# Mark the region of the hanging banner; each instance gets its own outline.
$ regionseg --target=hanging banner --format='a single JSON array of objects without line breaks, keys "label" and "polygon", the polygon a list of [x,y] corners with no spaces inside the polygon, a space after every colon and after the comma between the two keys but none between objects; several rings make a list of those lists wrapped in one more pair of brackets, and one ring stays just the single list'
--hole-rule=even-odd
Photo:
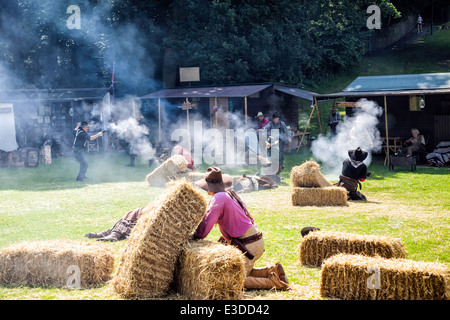
[{"label": "hanging banner", "polygon": [[14,117],[13,104],[9,103],[10,104],[4,104],[0,103],[0,150],[5,152],[9,152],[14,151],[18,149],[18,145],[16,139],[15,121]]}]

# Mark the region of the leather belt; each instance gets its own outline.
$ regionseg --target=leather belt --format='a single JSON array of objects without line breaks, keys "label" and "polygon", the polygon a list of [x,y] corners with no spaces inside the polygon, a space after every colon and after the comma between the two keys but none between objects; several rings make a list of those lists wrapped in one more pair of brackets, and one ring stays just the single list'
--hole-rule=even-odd
[{"label": "leather belt", "polygon": [[247,244],[255,242],[261,239],[262,239],[262,232],[259,232],[255,234],[244,238],[239,238],[239,240],[242,244],[247,245]]}]

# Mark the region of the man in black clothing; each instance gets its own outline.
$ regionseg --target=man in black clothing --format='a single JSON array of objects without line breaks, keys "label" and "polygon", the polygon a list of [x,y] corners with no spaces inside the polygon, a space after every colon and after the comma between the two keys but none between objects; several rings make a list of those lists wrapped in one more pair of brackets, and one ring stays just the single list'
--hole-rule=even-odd
[{"label": "man in black clothing", "polygon": [[103,135],[103,131],[91,136],[88,134],[89,126],[87,122],[83,121],[83,122],[77,124],[77,126],[73,132],[75,137],[73,144],[73,149],[75,156],[76,160],[80,163],[80,167],[78,175],[76,179],[78,181],[84,181],[86,178],[86,174],[88,166],[88,163],[85,152],[86,153],[89,142],[94,140]]},{"label": "man in black clothing", "polygon": [[342,118],[340,114],[336,112],[338,111],[334,105],[331,110],[331,114],[329,116],[328,122],[328,126],[330,126],[330,130],[331,136],[332,137],[336,135],[336,129],[339,123],[341,122]]},{"label": "man in black clothing", "polygon": [[342,171],[339,179],[338,185],[347,189],[350,200],[366,200],[366,197],[364,195],[357,191],[359,185],[361,189],[361,184],[370,174],[367,170],[367,166],[363,162],[367,157],[368,153],[362,150],[359,146],[357,149],[348,151],[349,159],[346,159],[343,163]]}]

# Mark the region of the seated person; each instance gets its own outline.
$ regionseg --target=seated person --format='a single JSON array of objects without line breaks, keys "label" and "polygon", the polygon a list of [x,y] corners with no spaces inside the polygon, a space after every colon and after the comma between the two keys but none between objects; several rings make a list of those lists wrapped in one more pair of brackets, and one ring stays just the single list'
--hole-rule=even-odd
[{"label": "seated person", "polygon": [[408,157],[412,156],[414,152],[415,153],[419,153],[421,150],[425,145],[425,141],[424,136],[420,134],[419,130],[415,128],[414,128],[412,130],[411,128],[412,137],[409,139],[404,142],[405,148],[402,149],[402,152],[407,154]]}]

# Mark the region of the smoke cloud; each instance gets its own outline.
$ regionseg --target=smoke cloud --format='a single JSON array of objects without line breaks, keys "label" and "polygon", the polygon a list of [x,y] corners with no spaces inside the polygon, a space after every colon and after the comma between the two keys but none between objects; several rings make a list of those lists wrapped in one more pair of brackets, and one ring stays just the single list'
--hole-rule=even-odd
[{"label": "smoke cloud", "polygon": [[348,151],[359,147],[363,150],[368,152],[368,156],[364,162],[368,166],[370,165],[373,153],[381,151],[382,145],[379,131],[377,127],[379,122],[378,117],[382,115],[382,108],[376,102],[362,99],[357,102],[357,110],[354,115],[349,117],[338,125],[335,137],[318,136],[320,137],[312,143],[311,150],[315,159],[322,163],[323,174],[330,180],[337,180],[341,171],[343,161],[348,158]]},{"label": "smoke cloud", "polygon": [[148,138],[149,132],[148,127],[144,124],[138,122],[136,118],[130,117],[122,120],[118,120],[117,124],[113,123],[110,124],[109,129],[114,133],[116,133],[119,139],[123,139],[130,144],[130,154],[138,155],[142,160],[147,161],[154,158],[155,154],[155,151]]}]

